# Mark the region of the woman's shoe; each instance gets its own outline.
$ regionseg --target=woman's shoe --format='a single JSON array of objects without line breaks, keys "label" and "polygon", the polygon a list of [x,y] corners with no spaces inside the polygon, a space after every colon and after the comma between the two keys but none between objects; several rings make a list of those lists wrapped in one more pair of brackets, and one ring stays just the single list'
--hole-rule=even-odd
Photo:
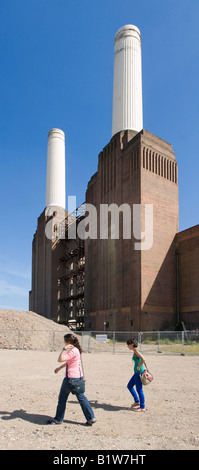
[{"label": "woman's shoe", "polygon": [[56,424],[61,424],[63,423],[59,421],[54,418],[49,420],[48,419],[47,424],[53,425],[55,424],[58,425]]},{"label": "woman's shoe", "polygon": [[133,409],[136,407],[139,407],[140,406],[140,402],[134,402],[131,406],[130,408]]},{"label": "woman's shoe", "polygon": [[92,418],[92,419],[86,422],[86,425],[92,426],[92,423],[93,425],[96,421],[96,418]]},{"label": "woman's shoe", "polygon": [[133,409],[134,412],[144,412],[147,410],[144,408],[136,408],[138,409]]}]

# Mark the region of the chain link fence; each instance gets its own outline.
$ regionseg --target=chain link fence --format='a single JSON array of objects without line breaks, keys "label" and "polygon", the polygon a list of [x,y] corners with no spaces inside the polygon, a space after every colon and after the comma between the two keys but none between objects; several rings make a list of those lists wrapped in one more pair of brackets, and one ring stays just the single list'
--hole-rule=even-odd
[{"label": "chain link fence", "polygon": [[199,331],[172,331],[132,332],[81,332],[81,343],[83,350],[91,353],[94,352],[110,352],[114,354],[121,353],[127,353],[128,349],[126,343],[128,339],[135,338],[138,342],[139,349],[145,354],[154,354],[158,353],[169,354],[178,354],[182,355],[189,354],[199,355]]},{"label": "chain link fence", "polygon": [[[199,330],[193,331],[162,331],[140,332],[121,332],[89,331],[73,332],[79,339],[83,351],[88,353],[103,352],[115,354],[129,352],[126,343],[128,339],[133,338],[137,339],[140,350],[145,354],[156,354],[160,353],[164,354],[195,355],[199,355]],[[8,329],[4,330],[0,330],[0,349],[13,349],[54,351],[61,350],[63,346],[63,332],[52,330],[19,330]]]}]

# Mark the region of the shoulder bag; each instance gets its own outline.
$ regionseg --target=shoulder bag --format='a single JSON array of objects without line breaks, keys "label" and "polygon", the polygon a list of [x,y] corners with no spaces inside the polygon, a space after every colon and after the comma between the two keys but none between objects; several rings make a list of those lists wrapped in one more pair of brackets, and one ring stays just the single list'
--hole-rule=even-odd
[{"label": "shoulder bag", "polygon": [[68,378],[68,383],[70,384],[71,392],[71,393],[75,395],[86,392],[85,391],[85,385],[84,372],[83,363],[81,355],[80,354],[82,368],[83,376],[84,377],[76,378]]},{"label": "shoulder bag", "polygon": [[147,367],[146,363],[144,363],[146,368],[143,372],[144,373],[140,373],[140,378],[143,385],[147,385],[151,383],[152,382],[154,378],[152,374],[149,371]]}]

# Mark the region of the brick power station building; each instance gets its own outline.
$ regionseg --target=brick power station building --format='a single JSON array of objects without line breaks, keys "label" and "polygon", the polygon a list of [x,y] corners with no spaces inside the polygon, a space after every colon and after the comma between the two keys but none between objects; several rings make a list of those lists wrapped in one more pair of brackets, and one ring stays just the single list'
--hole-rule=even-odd
[{"label": "brick power station building", "polygon": [[[105,329],[112,331],[140,331],[167,330],[177,328],[183,321],[187,329],[197,329],[199,321],[199,225],[179,233],[178,176],[177,162],[171,144],[143,129],[142,114],[141,69],[141,43],[139,30],[130,24],[118,30],[115,40],[114,83],[113,92],[113,123],[112,138],[98,156],[98,170],[91,178],[87,187],[84,204],[71,215],[65,211],[65,199],[63,175],[64,171],[63,132],[53,128],[49,133],[51,147],[48,151],[47,192],[46,208],[51,208],[50,217],[45,209],[38,219],[37,230],[34,236],[32,250],[32,289],[30,293],[29,309],[56,321],[68,324],[71,328],[98,331]],[[78,226],[83,220],[86,226],[87,216],[90,205],[96,209],[96,233],[94,237],[81,238],[78,234]],[[142,244],[146,235],[146,216],[145,209],[147,205],[153,208],[152,231],[153,236],[152,243],[146,248]],[[102,204],[109,208],[108,227],[108,237],[104,237],[100,231]],[[114,238],[111,231],[112,223],[111,204],[118,207],[119,236]],[[141,207],[141,231],[139,241],[133,216],[135,207]],[[131,236],[124,236],[125,226],[124,205],[129,207]],[[46,237],[46,224],[52,223],[53,239]],[[61,223],[57,228],[56,207],[62,207]],[[75,237],[70,238],[68,230],[75,226]],[[138,241],[140,248],[135,248]]]}]

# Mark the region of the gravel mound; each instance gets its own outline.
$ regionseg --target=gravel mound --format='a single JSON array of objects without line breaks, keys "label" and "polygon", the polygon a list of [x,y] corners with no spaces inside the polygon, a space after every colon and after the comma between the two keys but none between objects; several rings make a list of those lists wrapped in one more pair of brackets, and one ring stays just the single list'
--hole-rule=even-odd
[{"label": "gravel mound", "polygon": [[24,349],[53,350],[60,349],[63,344],[63,336],[71,331],[67,326],[59,324],[34,312],[30,311],[2,310],[0,312],[0,348],[15,349]]},{"label": "gravel mound", "polygon": [[[63,336],[72,331],[66,326],[58,323],[50,319],[44,317],[34,312],[30,311],[4,310],[0,309],[0,349],[15,349],[46,350],[60,350],[63,346]],[[112,342],[104,343],[97,342],[96,339],[95,334],[91,335],[87,332],[80,332],[77,336],[84,352],[98,352],[103,351],[112,352],[113,347]]]}]

